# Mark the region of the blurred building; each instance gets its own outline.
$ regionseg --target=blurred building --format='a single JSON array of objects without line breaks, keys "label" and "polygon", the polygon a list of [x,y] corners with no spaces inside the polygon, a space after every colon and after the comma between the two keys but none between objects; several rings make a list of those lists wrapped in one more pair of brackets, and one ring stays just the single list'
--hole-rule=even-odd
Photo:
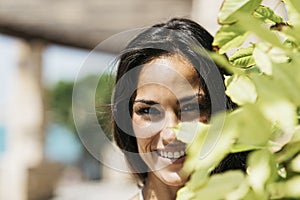
[{"label": "blurred building", "polygon": [[[7,200],[41,200],[50,198],[61,171],[61,166],[47,160],[44,152],[46,124],[45,108],[46,104],[42,82],[42,66],[43,52],[46,46],[51,43],[87,49],[93,49],[96,45],[112,35],[128,29],[148,26],[158,22],[162,22],[173,17],[190,17],[193,0],[156,0],[150,1],[142,0],[71,0],[50,1],[30,0],[0,0],[0,33],[18,37],[18,54],[17,67],[7,106],[4,113],[0,112],[0,199]],[[106,47],[103,51],[113,52],[118,43]]]}]

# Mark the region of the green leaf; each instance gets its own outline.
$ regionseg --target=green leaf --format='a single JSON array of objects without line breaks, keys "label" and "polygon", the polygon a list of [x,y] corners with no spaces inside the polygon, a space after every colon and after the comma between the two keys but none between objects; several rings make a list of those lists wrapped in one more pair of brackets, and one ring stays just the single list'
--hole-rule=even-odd
[{"label": "green leaf", "polygon": [[285,4],[286,2],[287,13],[288,11],[289,24],[290,24],[295,28],[298,33],[300,29],[300,1],[298,0],[284,0]]},{"label": "green leaf", "polygon": [[297,116],[298,124],[300,124],[300,105],[298,105],[297,108]]},{"label": "green leaf", "polygon": [[297,31],[294,27],[288,26],[283,26],[282,29],[281,33],[283,33],[286,37],[290,38],[291,42],[292,40],[294,44],[298,46],[298,50],[299,49],[300,37],[299,31]]},{"label": "green leaf", "polygon": [[[299,51],[299,45],[295,39],[293,38],[291,38],[287,37],[289,38],[285,40],[284,43],[285,46],[291,49],[296,49],[294,50]],[[285,37],[287,36],[283,34]]]},{"label": "green leaf", "polygon": [[248,15],[244,13],[237,13],[238,19],[239,19],[237,23],[239,27],[245,31],[249,32],[254,34],[262,40],[271,44],[274,46],[284,49],[284,47],[278,36],[274,33],[270,31],[267,27],[263,26],[261,21],[260,20]]},{"label": "green leaf", "polygon": [[261,70],[263,72],[269,75],[273,74],[272,73],[272,63],[289,63],[291,60],[291,58],[287,56],[286,51],[277,47],[273,47],[271,44],[263,42],[261,42],[256,44],[255,43],[255,48],[253,52],[253,56],[256,64]]},{"label": "green leaf", "polygon": [[283,23],[283,19],[279,16],[275,14],[273,10],[268,7],[260,5],[255,11],[253,14],[253,15],[261,20],[262,20],[266,23],[273,24],[279,23]]},{"label": "green leaf", "polygon": [[253,56],[252,57],[254,47],[252,46],[250,46],[246,48],[242,48],[235,52],[229,59],[229,60],[233,65],[237,66],[241,66],[245,68],[247,68],[254,65],[255,63]]},{"label": "green leaf", "polygon": [[238,25],[223,25],[218,31],[216,34],[213,42],[213,46],[217,46],[219,49],[219,53],[222,54],[229,50],[236,48],[243,44],[243,43],[246,39],[248,35],[248,33]]},{"label": "green leaf", "polygon": [[229,24],[234,22],[238,19],[234,15],[238,12],[244,11],[245,12],[250,12],[250,13],[256,9],[260,4],[262,0],[225,0],[222,5],[221,9],[219,12],[218,19],[220,24]]},{"label": "green leaf", "polygon": [[290,58],[286,55],[284,50],[274,47],[275,48],[271,48],[270,52],[269,50],[269,55],[271,59],[274,63],[287,63],[291,61],[291,58]]},{"label": "green leaf", "polygon": [[255,102],[257,98],[257,94],[256,89],[252,81],[247,76],[243,75],[234,75],[229,78],[225,79],[226,88],[226,93],[231,99],[231,100],[239,105],[242,105],[248,103],[253,103]]},{"label": "green leaf", "polygon": [[274,100],[279,101],[289,101],[296,105],[300,105],[300,93],[294,91],[300,91],[300,80],[298,74],[300,74],[300,70],[298,61],[295,61],[300,58],[292,58],[292,61],[289,63],[273,64],[272,70],[273,70],[272,76],[267,76],[264,74],[257,74],[253,73],[249,75],[256,87],[257,92],[260,102],[266,104],[274,102]]},{"label": "green leaf", "polygon": [[298,58],[297,57],[298,61],[296,61],[296,59],[292,60],[290,63],[286,64],[285,63],[279,64],[274,64],[273,71],[274,76],[273,80],[273,84],[276,84],[276,88],[273,88],[273,90],[276,90],[278,95],[281,95],[281,97],[284,97],[296,105],[300,105],[300,93],[294,91],[300,91],[300,81],[299,77],[300,71],[300,67],[299,69],[300,63],[299,64],[300,59]]},{"label": "green leaf", "polygon": [[[183,123],[179,124],[179,126],[175,128],[175,132],[177,136],[178,140],[189,143],[186,151],[187,153],[187,157],[184,166],[184,171],[187,173],[191,173],[196,168],[199,161],[200,153],[202,148],[205,141],[206,136],[208,133],[207,128],[208,130],[208,126],[204,124],[200,123],[190,122],[192,123]],[[186,127],[182,128],[186,131],[178,131],[176,130],[180,130],[182,125]],[[196,131],[198,124],[200,128],[199,130],[201,131]],[[194,136],[192,137],[189,136],[187,138],[186,135],[192,135]],[[193,134],[197,133],[194,135]]]},{"label": "green leaf", "polygon": [[231,148],[231,153],[244,152],[244,151],[257,150],[264,148],[263,146],[252,145],[248,144],[239,143],[235,143]]},{"label": "green leaf", "polygon": [[292,161],[290,164],[291,169],[295,172],[296,172],[300,173],[300,154],[298,154]]},{"label": "green leaf", "polygon": [[197,135],[191,144],[188,145],[187,152],[187,157],[184,166],[184,170],[188,173],[194,170],[204,170],[208,174],[213,170],[230,151],[231,146],[235,140],[239,132],[233,131],[232,127],[224,126],[224,113],[218,113],[212,117],[209,129],[202,134],[197,134]]},{"label": "green leaf", "polygon": [[188,187],[184,186],[186,187],[183,187],[178,191],[176,196],[176,200],[185,200],[190,199],[188,200],[195,199],[195,196],[193,192],[188,189]]},{"label": "green leaf", "polygon": [[242,199],[247,200],[246,198],[249,192],[250,188],[249,189],[249,184],[247,180],[243,180],[245,181],[242,181],[239,187],[235,190],[231,192],[226,195],[226,200],[238,200]]},{"label": "green leaf", "polygon": [[300,176],[298,175],[284,182],[273,183],[269,185],[268,189],[270,193],[270,199],[275,199],[292,198],[299,199],[300,197],[300,192],[299,188],[300,182]]},{"label": "green leaf", "polygon": [[248,161],[248,175],[249,173],[248,179],[251,186],[256,194],[259,198],[260,199],[266,199],[267,194],[265,191],[265,187],[267,183],[273,181],[277,176],[277,170],[275,161],[273,156],[271,152],[266,150],[260,150],[254,152],[250,154]]},{"label": "green leaf", "polygon": [[250,188],[247,194],[245,194],[247,195],[243,197],[243,200],[260,200],[262,199],[258,199],[256,194],[255,194],[253,190],[250,189],[252,188]]},{"label": "green leaf", "polygon": [[175,132],[177,139],[185,143],[192,143],[196,136],[197,135],[201,134],[205,134],[208,131],[209,125],[203,123],[197,122],[199,123],[191,122],[183,122],[181,123],[180,123],[176,126],[171,128],[175,131]]},{"label": "green leaf", "polygon": [[209,175],[207,170],[206,170],[200,169],[202,170],[197,170],[192,174],[190,179],[189,180],[185,185],[185,187],[181,188],[177,193],[176,199],[179,200],[194,199],[196,194],[197,189],[198,190],[206,184],[209,179]]},{"label": "green leaf", "polygon": [[[288,79],[292,79],[295,86],[291,88],[297,89],[295,90],[298,91],[300,90],[296,90],[300,88],[300,81],[299,77],[300,71],[300,53],[298,52],[296,53],[294,53],[291,58],[291,62],[287,64],[280,64],[279,70],[283,70],[285,74],[287,74],[288,78],[287,76]],[[300,102],[296,101],[295,102],[296,105],[300,105]],[[281,73],[280,71],[279,73]]]},{"label": "green leaf", "polygon": [[253,57],[255,61],[256,65],[260,70],[262,72],[268,74],[266,75],[271,75],[272,73],[272,63],[270,58],[267,54],[267,53],[265,52],[269,50],[265,48],[265,45],[260,44],[262,45],[257,44],[253,52]]},{"label": "green leaf", "polygon": [[240,148],[243,147],[245,151],[247,150],[263,148],[268,146],[268,142],[270,138],[272,132],[271,131],[272,124],[267,120],[256,105],[248,104],[237,109],[233,112],[229,114],[225,123],[225,128],[230,129],[235,132],[237,132],[239,137],[236,140],[234,144],[231,148],[231,151],[237,151],[236,147]]},{"label": "green leaf", "polygon": [[291,140],[291,142],[296,142],[300,141],[300,125],[298,125],[297,127],[296,125],[293,136]]},{"label": "green leaf", "polygon": [[279,163],[288,162],[292,160],[295,156],[296,155],[300,152],[300,141],[296,142],[290,142],[286,145],[283,148],[283,149],[279,151],[276,155],[276,161]]},{"label": "green leaf", "polygon": [[[277,136],[276,137],[275,142],[281,142],[279,143],[285,142],[291,138],[294,129],[296,125],[297,119],[295,109],[296,111],[296,106],[289,101],[274,99],[274,101],[266,103],[259,104],[261,111],[268,120],[272,122],[275,126],[280,128],[284,133],[284,134]],[[280,115],[277,114],[280,113]]]},{"label": "green leaf", "polygon": [[[229,196],[237,190],[239,189],[242,184],[245,180],[244,174],[240,171],[230,171],[223,174],[213,175],[209,180],[206,185],[195,192],[195,199],[206,199],[215,200],[224,199],[224,197]],[[246,191],[247,191],[247,187],[242,188]]]},{"label": "green leaf", "polygon": [[[290,102],[290,101],[278,99],[274,99],[273,101],[266,102],[258,104],[259,107],[264,116],[271,122],[273,127],[272,136],[270,139],[270,148],[273,152],[277,152],[278,151],[291,140],[292,137],[295,132],[295,130],[297,119],[295,111],[295,105]],[[280,115],[277,114],[280,113]]]},{"label": "green leaf", "polygon": [[240,66],[234,66],[230,63],[228,61],[227,57],[223,54],[221,55],[215,52],[209,52],[209,54],[212,60],[221,67],[225,69],[228,73],[232,74],[233,73],[238,74],[242,73],[242,74],[244,73],[242,69],[238,68]]}]

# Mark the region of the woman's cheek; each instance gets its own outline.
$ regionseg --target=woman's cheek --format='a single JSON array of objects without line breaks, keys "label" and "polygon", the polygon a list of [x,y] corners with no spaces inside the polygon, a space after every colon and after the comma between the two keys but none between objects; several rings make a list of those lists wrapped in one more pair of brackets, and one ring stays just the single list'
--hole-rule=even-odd
[{"label": "woman's cheek", "polygon": [[163,123],[161,122],[145,122],[141,123],[140,121],[133,121],[133,127],[134,133],[136,138],[145,139],[153,137],[158,134],[159,134],[160,130],[162,130],[163,126]]},{"label": "woman's cheek", "polygon": [[146,153],[151,152],[152,140],[153,142],[152,138],[147,138],[149,139],[137,139],[137,141],[139,153]]}]

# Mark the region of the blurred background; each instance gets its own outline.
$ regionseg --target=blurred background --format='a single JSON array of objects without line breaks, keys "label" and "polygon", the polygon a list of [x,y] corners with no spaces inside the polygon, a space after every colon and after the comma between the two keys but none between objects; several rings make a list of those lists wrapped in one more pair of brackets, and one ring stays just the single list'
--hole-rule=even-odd
[{"label": "blurred background", "polygon": [[[207,1],[201,0],[101,0],[0,0],[0,200],[41,200],[50,199],[54,200],[101,199],[128,199],[139,191],[130,175],[115,171],[105,166],[91,155],[81,143],[75,128],[72,115],[72,91],[74,82],[82,64],[90,51],[103,41],[113,35],[129,29],[149,26],[176,17],[191,18],[198,22],[214,35],[218,27],[217,22],[217,14],[221,4],[222,0]],[[100,79],[100,86],[97,90],[96,100],[99,105],[109,105],[113,78],[111,73],[105,71],[106,67],[104,63],[114,58],[115,48],[119,46],[117,42],[97,51],[95,62],[98,67],[103,67],[104,79]],[[106,133],[109,137],[111,129],[108,115],[101,116],[101,111],[99,123],[103,125]],[[97,78],[94,72],[91,70],[78,81],[85,82]],[[99,147],[108,159],[113,156],[103,143],[99,140]]]}]

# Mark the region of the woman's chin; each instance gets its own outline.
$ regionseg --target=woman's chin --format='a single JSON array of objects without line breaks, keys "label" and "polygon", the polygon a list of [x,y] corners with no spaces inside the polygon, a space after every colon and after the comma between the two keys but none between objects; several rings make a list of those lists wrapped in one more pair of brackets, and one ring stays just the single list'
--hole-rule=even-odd
[{"label": "woman's chin", "polygon": [[159,173],[161,172],[156,172],[158,177],[164,184],[171,186],[183,186],[186,182],[188,178],[185,176],[181,174],[178,173],[180,172],[165,172]]}]

